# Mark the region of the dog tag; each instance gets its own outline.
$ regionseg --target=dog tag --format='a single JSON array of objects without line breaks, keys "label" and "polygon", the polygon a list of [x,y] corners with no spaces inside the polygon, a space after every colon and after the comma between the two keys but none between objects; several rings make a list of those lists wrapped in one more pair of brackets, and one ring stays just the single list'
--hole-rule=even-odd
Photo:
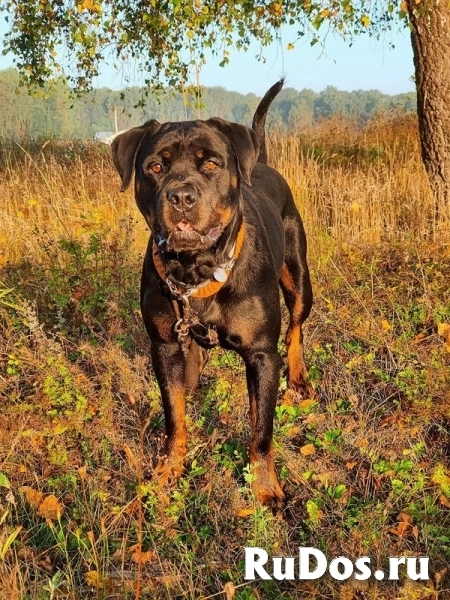
[{"label": "dog tag", "polygon": [[214,272],[213,275],[215,280],[219,282],[224,282],[227,280],[228,276],[226,272],[222,267],[218,267]]}]

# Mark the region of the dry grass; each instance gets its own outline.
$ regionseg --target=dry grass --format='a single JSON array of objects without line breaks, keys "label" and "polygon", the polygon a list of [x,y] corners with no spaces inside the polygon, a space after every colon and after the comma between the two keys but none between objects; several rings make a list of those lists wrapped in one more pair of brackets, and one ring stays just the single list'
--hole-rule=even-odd
[{"label": "dry grass", "polygon": [[327,230],[334,238],[359,243],[375,243],[414,232],[419,238],[433,231],[438,234],[448,224],[448,207],[439,207],[441,213],[447,215],[445,223],[435,224],[435,208],[419,153],[419,142],[415,128],[415,120],[410,116],[400,119],[383,117],[363,128],[354,123],[337,118],[323,123],[301,136],[294,137],[278,133],[272,137],[272,153],[274,163],[285,176],[294,189],[307,225],[319,231]]},{"label": "dry grass", "polygon": [[[3,269],[0,291],[0,396],[0,598],[35,600],[208,598],[223,591],[225,582],[234,581],[237,599],[444,599],[449,586],[450,426],[449,339],[444,325],[450,322],[450,283],[449,221],[434,223],[434,209],[420,161],[415,123],[407,119],[374,122],[364,129],[340,120],[324,123],[296,138],[275,132],[271,137],[272,160],[292,185],[308,231],[315,304],[306,332],[310,377],[318,397],[294,407],[280,401],[285,383],[282,378],[275,428],[277,463],[289,501],[282,520],[255,505],[247,486],[248,413],[243,364],[233,354],[214,350],[199,392],[189,406],[190,460],[186,475],[170,495],[160,493],[150,477],[151,467],[161,447],[162,419],[159,394],[148,359],[148,342],[137,310],[140,268],[148,234],[130,193],[118,194],[119,182],[105,147],[76,145],[2,148],[0,259]],[[370,555],[379,569],[391,555],[430,555],[432,580],[413,584],[403,576],[400,582],[336,582],[327,576],[312,582],[260,582],[243,585],[243,547],[250,545],[264,546],[271,555],[296,555],[299,546],[319,546],[329,557]]]}]

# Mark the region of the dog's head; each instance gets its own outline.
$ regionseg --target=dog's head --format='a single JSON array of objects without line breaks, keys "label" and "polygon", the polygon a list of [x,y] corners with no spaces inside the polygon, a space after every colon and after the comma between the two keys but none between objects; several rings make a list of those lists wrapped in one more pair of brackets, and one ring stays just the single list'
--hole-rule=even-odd
[{"label": "dog's head", "polygon": [[169,252],[195,252],[208,249],[215,245],[225,228],[231,221],[239,205],[241,182],[251,186],[251,173],[257,161],[259,150],[258,138],[254,131],[246,127],[214,118],[206,121],[172,122],[161,124],[153,120],[117,136],[112,145],[113,160],[122,180],[122,192],[128,187],[135,171],[135,197],[139,207],[158,243],[164,243]]}]

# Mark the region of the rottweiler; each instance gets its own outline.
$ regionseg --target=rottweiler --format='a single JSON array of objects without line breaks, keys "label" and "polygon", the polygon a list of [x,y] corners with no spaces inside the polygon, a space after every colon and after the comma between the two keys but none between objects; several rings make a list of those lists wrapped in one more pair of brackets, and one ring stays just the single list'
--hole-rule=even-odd
[{"label": "rottweiler", "polygon": [[277,350],[281,326],[280,285],[290,317],[286,338],[289,389],[301,395],[307,387],[303,345],[302,324],[309,315],[312,304],[312,292],[307,261],[307,245],[304,228],[288,184],[278,172],[266,164],[265,121],[270,104],[283,86],[282,80],[269,89],[256,110],[251,128],[217,118],[179,122],[161,123],[151,120],[116,137],[112,145],[113,160],[122,181],[121,191],[126,191],[135,173],[135,200],[151,231],[143,268],[141,284],[141,312],[151,343],[152,366],[160,388],[165,416],[165,454],[155,472],[165,484],[176,480],[182,473],[187,450],[187,433],[185,421],[186,397],[196,390],[206,358],[206,350],[215,344],[236,351],[244,360],[250,405],[251,435],[249,457],[255,476],[252,489],[259,502],[278,508],[283,504],[284,496],[275,473],[272,442],[274,413],[277,400],[281,362]]}]

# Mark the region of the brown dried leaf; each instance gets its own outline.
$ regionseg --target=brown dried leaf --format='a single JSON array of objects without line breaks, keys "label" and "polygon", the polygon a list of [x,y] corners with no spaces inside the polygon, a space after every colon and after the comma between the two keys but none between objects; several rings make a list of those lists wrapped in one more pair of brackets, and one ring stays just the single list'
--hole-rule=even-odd
[{"label": "brown dried leaf", "polygon": [[231,581],[228,581],[224,586],[223,590],[226,596],[226,600],[231,600],[235,597],[236,589],[234,585]]},{"label": "brown dried leaf", "polygon": [[255,513],[256,508],[249,508],[245,509],[240,509],[235,512],[236,516],[241,518],[245,518]]},{"label": "brown dried leaf", "polygon": [[426,333],[424,332],[422,332],[418,334],[412,339],[413,344],[418,344],[420,343],[428,337]]},{"label": "brown dried leaf", "polygon": [[53,520],[57,520],[61,518],[63,512],[63,508],[56,497],[54,495],[46,496],[39,506],[38,510],[38,514],[46,519]]},{"label": "brown dried leaf", "polygon": [[302,427],[298,426],[291,426],[286,432],[286,437],[291,438],[296,436],[300,434],[302,430]]},{"label": "brown dried leaf", "polygon": [[124,444],[124,451],[128,460],[129,466],[133,469],[138,472],[139,470],[139,462],[132,450],[127,444]]},{"label": "brown dried leaf", "polygon": [[300,453],[305,456],[307,456],[311,455],[315,453],[315,448],[314,444],[306,444],[300,448]]},{"label": "brown dried leaf", "polygon": [[391,331],[392,329],[392,327],[388,320],[384,319],[382,319],[381,322],[381,326],[384,331]]},{"label": "brown dried leaf", "polygon": [[[411,533],[418,538],[418,534],[418,530],[412,526],[412,520],[410,516],[402,511],[397,518],[398,524],[396,528],[390,528],[389,532],[403,539],[407,538],[410,533]],[[415,533],[413,529],[417,530]]]},{"label": "brown dried leaf", "polygon": [[90,587],[93,587],[98,589],[102,589],[104,586],[104,582],[101,574],[97,571],[88,571],[85,575],[85,579],[87,583]]},{"label": "brown dried leaf", "polygon": [[136,563],[144,564],[149,562],[153,559],[154,553],[151,551],[142,551],[141,544],[137,543],[129,548],[131,555],[131,559]]},{"label": "brown dried leaf", "polygon": [[27,501],[32,507],[37,508],[40,506],[43,500],[43,493],[31,487],[27,486],[20,487],[21,492],[25,493],[25,497]]},{"label": "brown dried leaf", "polygon": [[444,338],[444,346],[447,351],[450,352],[450,324],[446,323],[441,323],[439,324],[438,325],[438,334]]},{"label": "brown dried leaf", "polygon": [[307,410],[317,405],[317,401],[313,399],[305,399],[299,403],[299,407],[305,410]]},{"label": "brown dried leaf", "polygon": [[449,570],[449,568],[447,567],[445,567],[439,571],[435,573],[435,581],[436,587],[438,587],[443,578],[446,576]]},{"label": "brown dried leaf", "polygon": [[401,512],[397,517],[397,521],[401,522],[405,522],[410,524],[412,523],[412,519],[407,513]]},{"label": "brown dried leaf", "polygon": [[86,464],[77,469],[78,475],[79,474],[82,481],[86,481],[88,478],[87,472],[88,468],[87,464]]},{"label": "brown dried leaf", "polygon": [[441,494],[439,498],[440,504],[448,508],[450,508],[450,502],[446,497],[444,494]]}]

